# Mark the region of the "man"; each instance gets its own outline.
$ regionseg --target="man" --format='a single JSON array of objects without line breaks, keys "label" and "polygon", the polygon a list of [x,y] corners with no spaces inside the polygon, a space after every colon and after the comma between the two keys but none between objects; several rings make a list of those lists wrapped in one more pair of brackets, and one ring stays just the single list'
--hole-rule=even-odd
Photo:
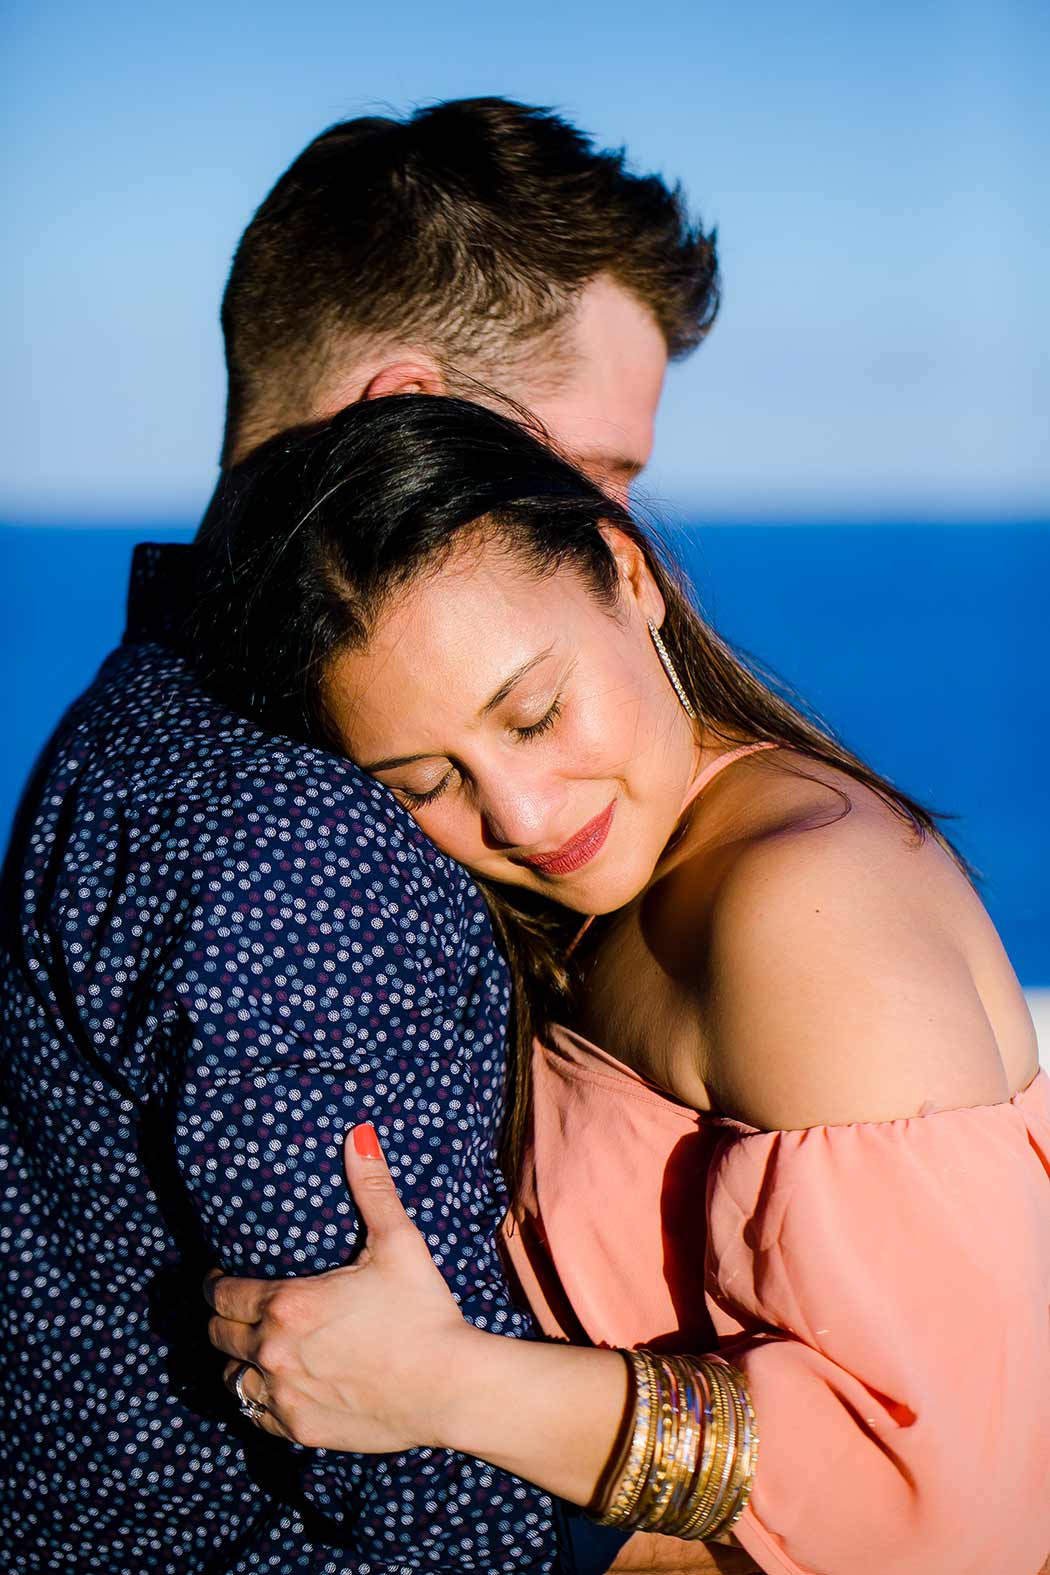
[{"label": "man", "polygon": [[[194,1310],[204,1268],[270,1275],[309,1274],[347,1261],[360,1234],[342,1185],[341,1133],[374,1112],[404,1198],[470,1318],[515,1335],[529,1330],[507,1296],[494,1241],[506,1198],[494,1161],[507,983],[477,891],[350,763],[261,733],[211,700],[166,639],[178,612],[179,556],[148,549],[137,558],[125,642],[60,726],[22,808],[5,879],[0,979],[10,1173],[0,1217],[7,1283],[0,1362],[0,1542],[9,1570],[236,1575],[243,1571],[545,1571],[568,1566],[562,1512],[542,1494],[475,1461],[427,1452],[371,1459],[292,1451],[244,1427],[224,1398]],[[699,342],[716,308],[714,248],[658,179],[634,177],[555,116],[496,99],[438,105],[403,122],[367,118],[336,127],[309,145],[257,212],[238,249],[222,309],[230,380],[224,466],[283,428],[327,415],[350,401],[403,392],[450,392],[529,408],[555,440],[610,489],[623,490],[647,459],[666,360]]]},{"label": "man", "polygon": [[222,309],[230,389],[223,463],[229,466],[272,434],[368,397],[409,392],[446,393],[479,400],[508,398],[529,409],[581,466],[610,486],[623,489],[646,463],[667,359],[692,350],[712,323],[718,302],[713,240],[689,223],[680,199],[656,178],[626,174],[622,155],[596,154],[582,135],[553,115],[490,98],[449,103],[418,112],[405,123],[365,118],[336,126],[314,141],[282,177],[254,217],[237,250]]}]

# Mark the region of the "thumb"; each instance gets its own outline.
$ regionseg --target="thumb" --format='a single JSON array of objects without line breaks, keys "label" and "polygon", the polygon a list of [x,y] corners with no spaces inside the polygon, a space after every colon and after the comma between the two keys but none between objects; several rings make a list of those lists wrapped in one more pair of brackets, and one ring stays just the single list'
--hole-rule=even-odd
[{"label": "thumb", "polygon": [[368,1245],[374,1249],[381,1238],[407,1226],[414,1229],[405,1211],[381,1149],[375,1127],[370,1123],[361,1123],[351,1128],[344,1145],[344,1166],[350,1190],[368,1232]]}]

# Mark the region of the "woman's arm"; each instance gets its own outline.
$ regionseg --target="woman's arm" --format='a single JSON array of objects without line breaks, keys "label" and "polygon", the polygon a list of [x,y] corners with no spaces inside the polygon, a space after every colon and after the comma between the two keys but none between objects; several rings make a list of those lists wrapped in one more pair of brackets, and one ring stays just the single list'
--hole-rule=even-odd
[{"label": "woman's arm", "polygon": [[[368,1245],[353,1266],[294,1281],[210,1278],[205,1291],[217,1314],[211,1329],[213,1342],[233,1357],[227,1377],[236,1376],[243,1360],[255,1361],[267,1374],[264,1389],[257,1374],[246,1375],[246,1390],[270,1407],[259,1423],[268,1431],[307,1444],[364,1453],[430,1444],[485,1458],[569,1501],[591,1504],[601,1481],[620,1466],[628,1385],[626,1367],[619,1353],[560,1345],[520,1345],[532,1359],[520,1364],[511,1353],[519,1343],[480,1333],[464,1323],[418,1232],[405,1214],[371,1128],[357,1128],[364,1153],[346,1143],[346,1172],[356,1203],[368,1227]],[[760,1575],[759,1568],[745,1551],[638,1532],[622,1548],[611,1569],[622,1575]]]},{"label": "woman's arm", "polygon": [[[359,1453],[384,1453],[420,1447],[445,1448],[485,1460],[572,1503],[591,1504],[623,1434],[629,1387],[626,1364],[618,1352],[505,1339],[468,1325],[432,1260],[426,1243],[406,1214],[371,1127],[359,1126],[346,1146],[347,1178],[368,1232],[368,1244],[354,1264],[305,1280],[281,1282],[219,1278],[208,1283],[208,1297],[219,1316],[212,1321],[212,1341],[233,1358],[255,1362],[266,1375],[264,1427],[308,1445]],[[259,1377],[249,1374],[243,1385],[252,1398],[259,1398]]]}]

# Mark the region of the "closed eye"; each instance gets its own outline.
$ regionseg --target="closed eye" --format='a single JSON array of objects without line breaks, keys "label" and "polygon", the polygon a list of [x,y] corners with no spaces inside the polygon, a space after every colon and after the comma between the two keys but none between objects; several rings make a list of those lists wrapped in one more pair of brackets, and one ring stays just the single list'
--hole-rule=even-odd
[{"label": "closed eye", "polygon": [[552,704],[549,710],[538,722],[526,727],[517,727],[512,730],[518,738],[524,741],[535,738],[548,731],[552,728],[562,712],[563,704],[561,697],[557,697]]},{"label": "closed eye", "polygon": [[398,795],[408,808],[413,809],[433,803],[445,792],[453,776],[453,769],[451,768],[437,785],[426,793],[420,794],[403,787],[398,787],[393,790]]},{"label": "closed eye", "polygon": [[[416,809],[433,803],[446,792],[455,773],[455,768],[451,767],[435,787],[424,793],[417,793],[405,787],[399,786],[393,789],[408,809]],[[563,700],[560,695],[554,701],[545,715],[536,723],[523,727],[516,727],[511,730],[519,740],[528,741],[536,738],[552,729],[563,711]]]}]

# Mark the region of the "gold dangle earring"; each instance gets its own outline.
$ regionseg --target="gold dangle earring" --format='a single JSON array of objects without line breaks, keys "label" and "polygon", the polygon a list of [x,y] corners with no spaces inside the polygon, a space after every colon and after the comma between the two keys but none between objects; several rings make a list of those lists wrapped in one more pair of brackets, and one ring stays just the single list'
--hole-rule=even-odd
[{"label": "gold dangle earring", "polygon": [[696,720],[696,712],[683,686],[657,626],[654,621],[648,620],[648,629],[656,651],[668,679],[677,697],[690,720]]}]

